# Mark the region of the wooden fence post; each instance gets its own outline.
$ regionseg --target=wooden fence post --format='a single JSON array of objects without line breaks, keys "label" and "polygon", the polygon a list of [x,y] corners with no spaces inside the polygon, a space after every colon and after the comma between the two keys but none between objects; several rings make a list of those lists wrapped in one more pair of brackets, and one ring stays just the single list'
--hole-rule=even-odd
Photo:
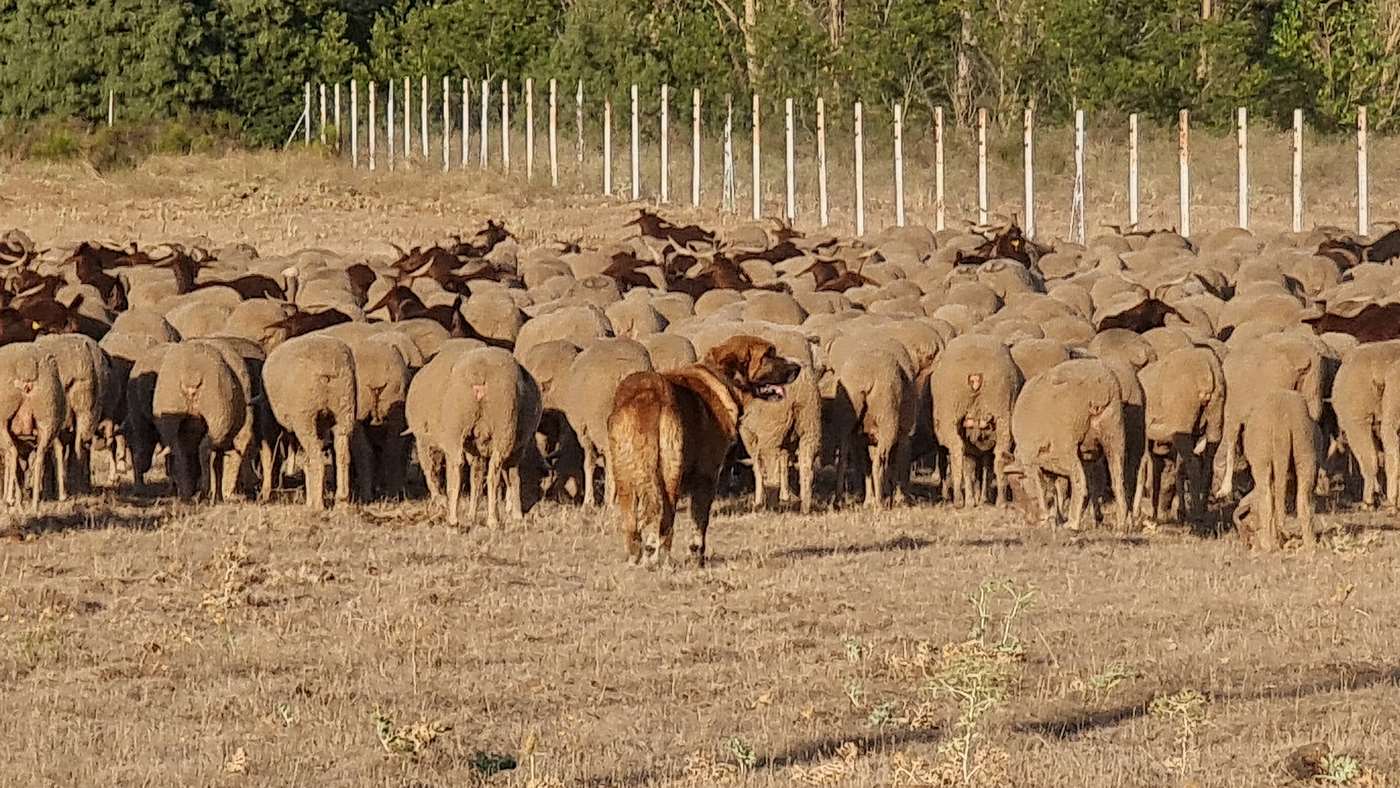
[{"label": "wooden fence post", "polygon": [[1072,199],[1072,240],[1081,244],[1086,242],[1086,213],[1084,160],[1085,156],[1085,135],[1084,112],[1081,108],[1075,112],[1075,172],[1074,191]]},{"label": "wooden fence post", "polygon": [[1237,110],[1237,166],[1238,188],[1238,223],[1240,228],[1247,229],[1249,225],[1249,198],[1247,109],[1240,106]]},{"label": "wooden fence post", "polygon": [[945,229],[946,217],[944,156],[945,151],[944,128],[944,114],[942,105],[934,108],[935,173],[935,229],[939,231]]},{"label": "wooden fence post", "polygon": [[358,169],[359,165],[359,117],[358,80],[352,79],[350,83],[351,154],[352,162],[352,169]]},{"label": "wooden fence post", "polygon": [[760,220],[762,213],[761,153],[761,132],[760,97],[756,92],[752,97],[752,143],[751,147],[752,157],[752,216],[753,220]]},{"label": "wooden fence post", "polygon": [[1129,118],[1129,185],[1128,189],[1129,209],[1128,224],[1130,228],[1136,228],[1140,221],[1139,206],[1139,174],[1138,170],[1139,152],[1138,113],[1130,113]]},{"label": "wooden fence post", "polygon": [[489,104],[490,82],[484,78],[481,82],[480,108],[479,161],[479,169],[486,169],[489,164]]},{"label": "wooden fence post", "polygon": [[309,146],[311,142],[312,109],[311,98],[311,84],[308,80],[304,85],[304,110],[303,114],[304,122],[304,145]]},{"label": "wooden fence post", "polygon": [[580,78],[577,83],[575,98],[576,155],[576,173],[581,171],[584,152],[584,121],[583,98],[583,82]]},{"label": "wooden fence post", "polygon": [[390,78],[387,82],[386,115],[386,137],[387,149],[386,153],[388,170],[393,173],[395,167],[396,149],[395,85],[395,80]]},{"label": "wooden fence post", "polygon": [[698,208],[701,200],[701,157],[702,153],[701,126],[701,94],[699,88],[694,88],[692,95],[692,169],[691,188],[692,206]]},{"label": "wooden fence post", "polygon": [[606,95],[604,105],[603,148],[603,191],[608,197],[612,197],[612,112],[611,97]]},{"label": "wooden fence post", "polygon": [[894,161],[895,201],[896,225],[902,228],[906,224],[904,192],[903,141],[903,120],[902,105],[897,101],[893,108]]},{"label": "wooden fence post", "polygon": [[444,76],[442,80],[442,166],[444,174],[450,172],[451,166],[451,132],[450,96],[451,82],[449,76]]},{"label": "wooden fence post", "polygon": [[525,79],[525,102],[526,108],[525,149],[526,170],[527,180],[533,180],[534,136],[534,81],[531,76]]},{"label": "wooden fence post", "polygon": [[639,97],[637,83],[632,83],[630,92],[631,106],[631,198],[634,202],[639,200],[641,195],[640,188],[639,109]]},{"label": "wooden fence post", "polygon": [[722,201],[724,209],[731,212],[736,211],[736,177],[732,137],[733,125],[733,94],[726,94],[726,118],[723,139],[723,148],[724,162],[722,192]]},{"label": "wooden fence post", "polygon": [[427,75],[423,74],[420,81],[420,132],[422,157],[426,161],[430,154],[429,131],[429,84]]},{"label": "wooden fence post", "polygon": [[1023,119],[1023,142],[1024,196],[1024,232],[1027,238],[1034,238],[1035,234],[1034,166],[1034,145],[1033,134],[1034,112],[1030,106],[1024,110]]},{"label": "wooden fence post", "polygon": [[114,125],[115,115],[115,98],[114,89],[109,89],[107,120],[107,125],[110,129]]},{"label": "wooden fence post", "polygon": [[501,96],[501,138],[502,168],[505,173],[510,173],[510,96],[508,80],[502,79],[500,92]]},{"label": "wooden fence post", "polygon": [[1189,110],[1184,109],[1179,111],[1178,145],[1179,169],[1179,234],[1184,237],[1189,237],[1191,233],[1190,214],[1189,140]]},{"label": "wooden fence post", "polygon": [[824,99],[819,96],[816,100],[816,118],[819,212],[819,222],[822,227],[828,226],[829,220],[828,188],[827,173],[825,116]]},{"label": "wooden fence post", "polygon": [[557,124],[557,79],[551,78],[549,82],[549,155],[552,187],[557,188],[559,180],[558,169]]},{"label": "wooden fence post", "polygon": [[341,82],[336,82],[333,87],[334,101],[334,114],[333,114],[335,133],[335,146],[338,152],[342,147],[343,136],[342,126],[341,103]]},{"label": "wooden fence post", "polygon": [[402,114],[404,123],[403,132],[403,157],[406,164],[411,161],[413,149],[412,120],[412,86],[411,79],[405,75],[403,79]]},{"label": "wooden fence post", "polygon": [[663,204],[669,202],[669,87],[663,83],[660,89],[660,138],[659,142],[660,162],[659,185],[659,201]]},{"label": "wooden fence post", "polygon": [[987,155],[987,131],[988,113],[986,108],[979,108],[977,114],[977,143],[978,203],[979,224],[986,225],[989,219],[988,190]]},{"label": "wooden fence post", "polygon": [[319,114],[318,143],[323,146],[326,144],[327,120],[327,96],[325,83],[323,82],[318,84]]},{"label": "wooden fence post", "polygon": [[462,77],[462,169],[466,169],[466,162],[472,153],[472,84],[466,77]]},{"label": "wooden fence post", "polygon": [[373,80],[368,85],[368,109],[367,118],[368,140],[368,168],[372,173],[376,168],[376,84]]},{"label": "wooden fence post", "polygon": [[856,101],[854,105],[855,206],[855,233],[858,237],[863,236],[865,232],[863,171],[864,167],[863,132],[863,117],[861,101]]},{"label": "wooden fence post", "polygon": [[788,97],[785,101],[785,168],[786,208],[785,217],[788,222],[793,222],[796,218],[795,161],[794,105],[792,98]]},{"label": "wooden fence post", "polygon": [[1292,161],[1292,231],[1301,233],[1303,226],[1303,205],[1302,182],[1303,148],[1303,112],[1301,108],[1295,108],[1293,112]]},{"label": "wooden fence post", "polygon": [[1357,189],[1358,233],[1363,236],[1369,235],[1368,157],[1367,142],[1368,125],[1367,118],[1367,109],[1364,105],[1357,108]]}]

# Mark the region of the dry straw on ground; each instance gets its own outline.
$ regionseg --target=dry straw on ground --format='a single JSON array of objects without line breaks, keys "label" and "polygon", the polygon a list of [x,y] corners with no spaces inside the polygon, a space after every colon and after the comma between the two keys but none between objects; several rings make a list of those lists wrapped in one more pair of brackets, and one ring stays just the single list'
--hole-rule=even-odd
[{"label": "dry straw on ground", "polygon": [[[1247,555],[1233,542],[1166,528],[1145,537],[1044,531],[1007,512],[970,514],[924,505],[885,513],[751,514],[737,501],[723,502],[712,531],[713,569],[642,572],[621,564],[619,536],[596,516],[546,505],[524,526],[451,530],[420,501],[313,515],[290,503],[202,508],[128,498],[124,491],[51,506],[43,517],[7,516],[0,551],[0,737],[0,784],[553,785],[917,785],[946,779],[944,747],[958,733],[959,704],[928,689],[946,648],[965,642],[976,617],[966,598],[995,577],[1038,592],[1014,625],[1021,656],[1003,698],[976,721],[982,774],[1009,785],[1284,785],[1286,756],[1308,743],[1327,742],[1325,774],[1373,786],[1400,772],[1396,597],[1400,550],[1390,515],[1328,514],[1321,519],[1334,552]],[[502,216],[526,239],[600,235],[628,218],[629,208],[476,174],[358,174],[313,156],[243,155],[221,160],[165,159],[98,180],[78,167],[5,165],[0,227],[22,226],[38,238],[211,236],[216,242],[247,241],[272,252],[310,246],[380,252],[382,240],[425,240]],[[1317,176],[1311,197],[1342,204],[1347,182]],[[1377,194],[1400,194],[1387,175],[1374,179]],[[1102,211],[1115,204],[1091,186],[1091,200]],[[1191,702],[1191,721],[1169,710]],[[711,210],[679,217],[719,220]]]}]

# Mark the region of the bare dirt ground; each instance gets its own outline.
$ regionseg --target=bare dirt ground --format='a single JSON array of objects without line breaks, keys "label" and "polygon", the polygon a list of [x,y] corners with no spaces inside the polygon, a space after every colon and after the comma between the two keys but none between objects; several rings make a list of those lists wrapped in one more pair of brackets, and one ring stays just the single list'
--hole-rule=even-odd
[{"label": "bare dirt ground", "polygon": [[[751,513],[737,498],[724,504],[712,532],[713,567],[645,572],[622,565],[620,539],[600,515],[547,505],[521,525],[451,529],[423,502],[360,507],[315,517],[295,505],[194,507],[132,497],[123,489],[47,508],[41,517],[7,515],[0,567],[0,783],[19,785],[633,785],[952,784],[1011,785],[1289,785],[1284,758],[1303,745],[1326,743],[1331,775],[1355,785],[1391,785],[1400,773],[1400,621],[1395,617],[1400,551],[1393,515],[1325,514],[1322,550],[1251,556],[1229,539],[1169,528],[1144,534],[1046,532],[1013,511],[969,514],[929,503],[887,512]],[[426,240],[503,214],[525,239],[613,234],[631,208],[476,174],[366,176],[335,168],[310,156],[156,160],[134,172],[98,177],[77,167],[6,165],[0,172],[0,225],[25,227],[39,240],[133,236],[149,242],[193,233],[250,242],[271,253],[318,245],[354,252],[382,240]],[[980,587],[997,580],[1032,598],[1013,615],[1007,586],[986,587],[986,624],[972,641]],[[677,214],[714,221],[710,210]]]}]

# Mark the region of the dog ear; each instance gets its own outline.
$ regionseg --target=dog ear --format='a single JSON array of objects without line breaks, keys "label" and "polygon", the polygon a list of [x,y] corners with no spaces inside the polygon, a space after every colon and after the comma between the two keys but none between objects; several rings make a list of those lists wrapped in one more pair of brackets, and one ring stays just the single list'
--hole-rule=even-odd
[{"label": "dog ear", "polygon": [[720,370],[733,381],[737,383],[747,382],[749,378],[749,370],[750,360],[748,352],[749,343],[744,341],[747,338],[735,336],[728,339],[722,343],[712,348],[707,354],[707,361]]}]

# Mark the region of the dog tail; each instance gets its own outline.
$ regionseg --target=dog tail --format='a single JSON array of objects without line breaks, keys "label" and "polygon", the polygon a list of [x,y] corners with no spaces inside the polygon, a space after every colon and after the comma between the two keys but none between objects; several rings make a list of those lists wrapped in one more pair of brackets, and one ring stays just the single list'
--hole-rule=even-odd
[{"label": "dog tail", "polygon": [[[637,381],[638,385],[625,385],[620,388],[607,424],[611,453],[609,472],[614,475],[618,496],[626,498],[641,522],[648,523],[660,517],[664,492],[663,460],[673,448],[668,436],[668,424],[673,418],[664,386],[656,386],[654,381]],[[629,378],[624,384],[633,383]]]}]

